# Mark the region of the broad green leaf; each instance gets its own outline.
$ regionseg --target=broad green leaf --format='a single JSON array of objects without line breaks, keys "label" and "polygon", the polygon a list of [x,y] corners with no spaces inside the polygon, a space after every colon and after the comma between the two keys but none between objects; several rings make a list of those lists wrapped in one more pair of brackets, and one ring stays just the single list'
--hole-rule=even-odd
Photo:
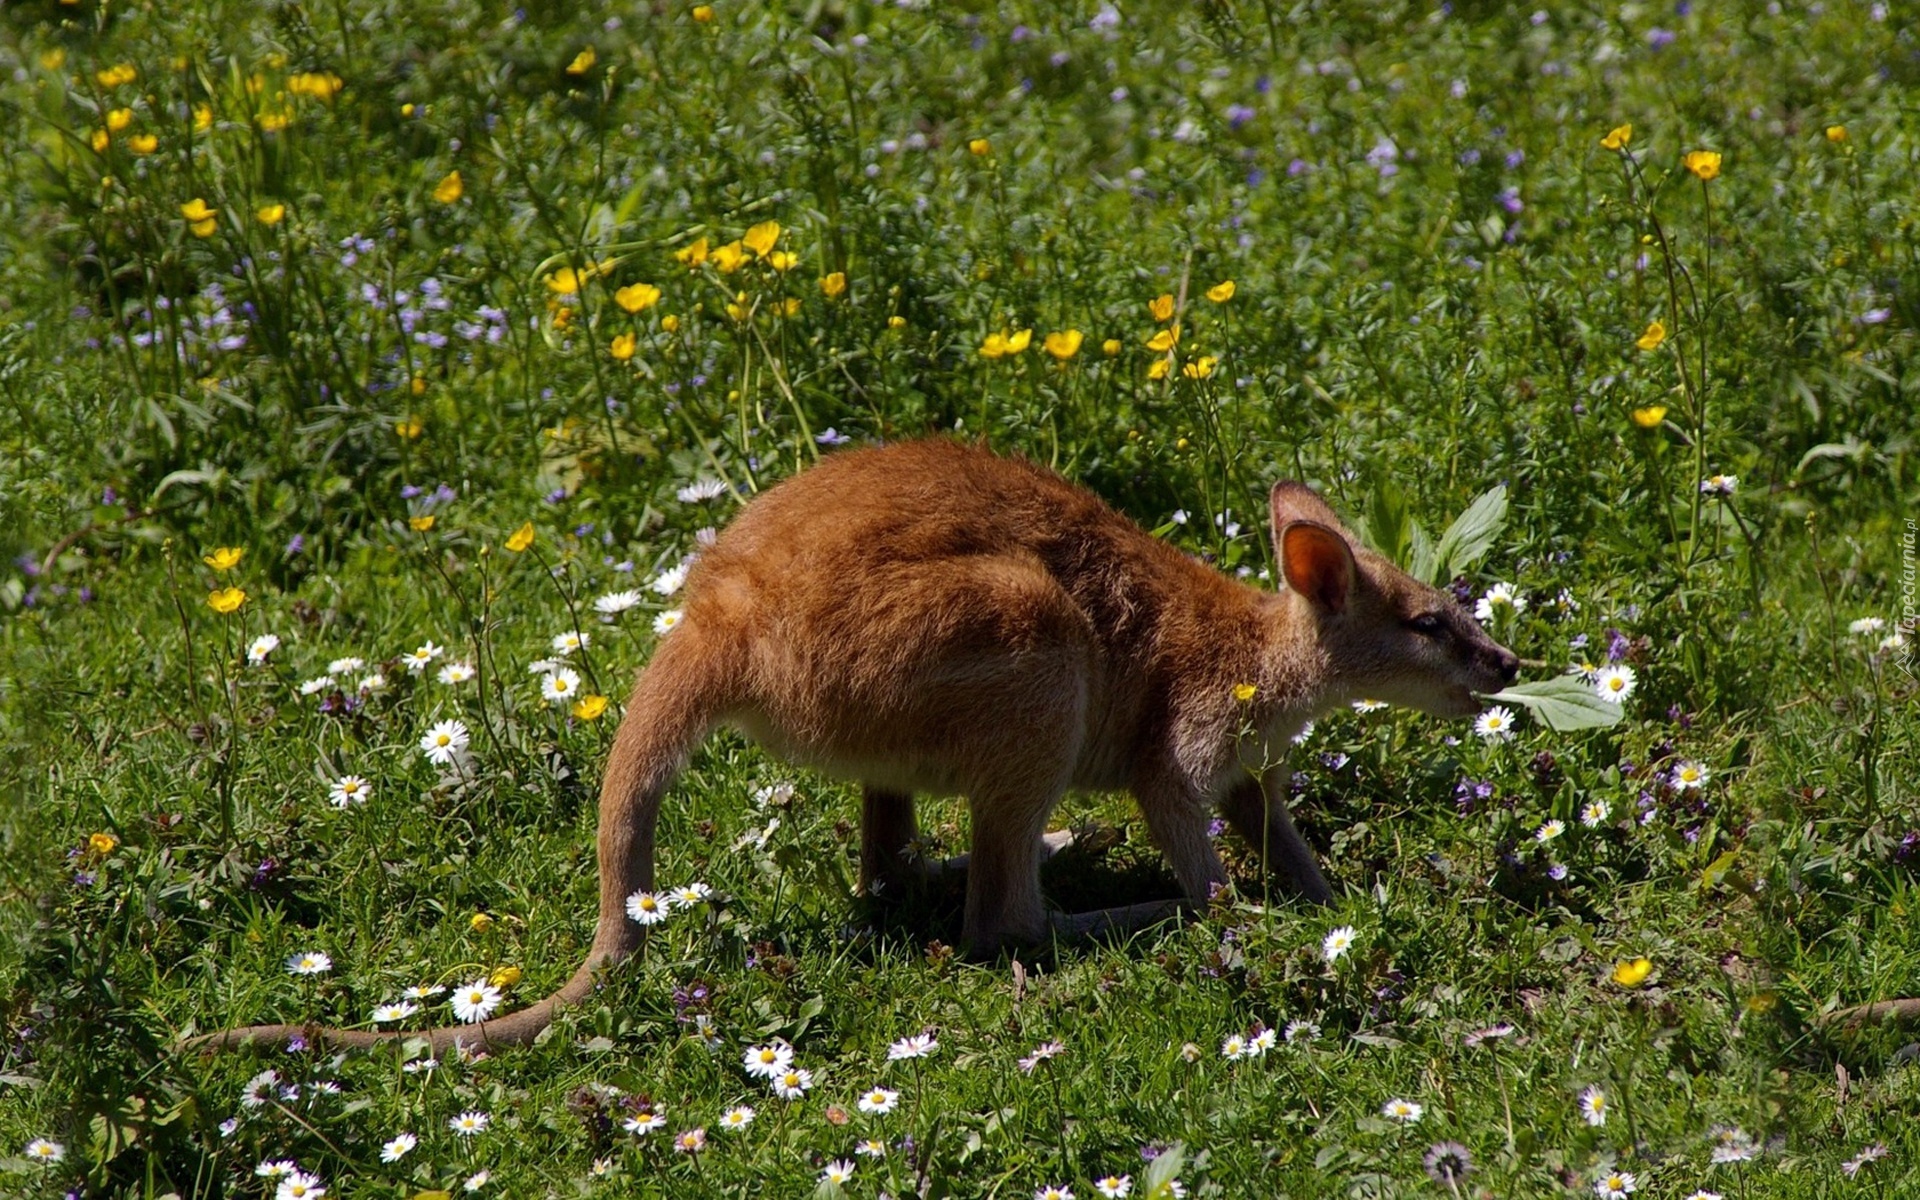
[{"label": "broad green leaf", "polygon": [[1518,685],[1481,698],[1492,702],[1522,705],[1529,709],[1536,718],[1555,731],[1567,731],[1610,726],[1620,721],[1624,714],[1623,706],[1601,698],[1589,684],[1574,676],[1562,676],[1554,679]]},{"label": "broad green leaf", "polygon": [[1481,495],[1443,533],[1434,554],[1437,574],[1427,577],[1428,582],[1438,585],[1469,569],[1489,552],[1505,523],[1508,509],[1507,490],[1502,484]]}]

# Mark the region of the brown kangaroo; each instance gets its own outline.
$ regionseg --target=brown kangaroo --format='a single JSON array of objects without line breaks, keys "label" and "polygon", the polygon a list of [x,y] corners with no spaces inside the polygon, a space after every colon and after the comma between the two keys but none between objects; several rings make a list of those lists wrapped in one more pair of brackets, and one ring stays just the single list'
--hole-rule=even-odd
[{"label": "brown kangaroo", "polygon": [[642,941],[624,906],[631,892],[654,889],[654,833],[660,801],[690,753],[718,723],[733,723],[780,757],[864,784],[861,885],[884,891],[914,880],[915,793],[964,795],[972,813],[963,938],[976,956],[1048,938],[1140,927],[1173,914],[1172,902],[1073,915],[1048,913],[1037,870],[1060,836],[1043,837],[1049,815],[1068,788],[1129,789],[1192,906],[1203,906],[1226,874],[1206,832],[1216,806],[1302,897],[1324,903],[1333,894],[1286,809],[1283,762],[1289,739],[1319,712],[1367,696],[1451,718],[1475,713],[1476,697],[1514,679],[1517,657],[1487,637],[1456,602],[1355,541],[1324,502],[1303,484],[1281,482],[1270,492],[1271,519],[1285,590],[1272,594],[1235,581],[1146,533],[1092,494],[1040,466],[939,439],[841,453],[757,497],[689,571],[681,620],[637,678],[608,763],[598,811],[599,913],[591,950],[564,987],[531,1007],[476,1025],[375,1033],[275,1025],[226,1030],[199,1039],[204,1046],[304,1035],[351,1046],[423,1036],[438,1050],[459,1040],[507,1045],[529,1041]]}]

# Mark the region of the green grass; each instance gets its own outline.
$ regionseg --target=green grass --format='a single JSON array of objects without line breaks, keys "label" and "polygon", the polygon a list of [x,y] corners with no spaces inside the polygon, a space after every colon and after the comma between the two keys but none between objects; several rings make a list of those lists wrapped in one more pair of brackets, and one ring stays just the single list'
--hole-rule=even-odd
[{"label": "green grass", "polygon": [[[1632,1171],[1644,1197],[1898,1196],[1920,1183],[1913,1030],[1823,1027],[1823,1011],[1920,992],[1920,783],[1912,647],[1875,649],[1914,604],[1918,24],[1897,5],[1697,5],[1530,12],[1365,3],[1077,6],[823,5],[499,10],[443,3],[10,7],[0,50],[0,230],[0,496],[0,886],[0,1195],[267,1196],[259,1162],[293,1158],[338,1197],[411,1197],[490,1172],[480,1196],[801,1194],[870,1136],[848,1195],[1019,1196],[1124,1172],[1146,1194],[1151,1147],[1195,1195],[1454,1195],[1422,1168],[1430,1145],[1458,1141],[1474,1159],[1459,1195],[1590,1195],[1607,1170]],[[1275,896],[1230,839],[1237,888],[1206,919],[1116,945],[962,962],[953,896],[877,911],[854,901],[857,795],[717,734],[680,780],[662,819],[661,881],[713,887],[537,1047],[411,1073],[389,1055],[181,1054],[178,1038],[235,1023],[308,1017],[357,1024],[404,988],[520,968],[509,1004],[544,994],[575,966],[591,931],[593,800],[625,680],[647,660],[663,597],[602,623],[591,601],[670,569],[751,493],[829,453],[828,429],[857,443],[945,431],[1053,463],[1180,546],[1257,577],[1270,563],[1261,497],[1274,478],[1304,478],[1393,551],[1505,483],[1511,515],[1460,594],[1510,581],[1530,604],[1494,627],[1546,677],[1612,650],[1639,678],[1619,726],[1498,742],[1407,712],[1332,714],[1295,755],[1297,811],[1342,899],[1320,911]],[[1124,796],[1074,797],[1059,816],[1119,833],[1049,865],[1049,895],[1078,908],[1175,891]],[[575,620],[594,642],[570,660],[612,708],[592,721],[544,704],[528,669]],[[743,1048],[784,1037],[815,1086],[789,1104],[740,1070]],[[474,732],[472,776],[445,781],[417,748],[429,724],[453,717]],[[790,260],[687,265],[771,221]],[[1320,1033],[1230,1062],[1222,1040],[1298,1020]],[[924,819],[946,848],[965,847],[964,806],[937,800]],[[1713,1131],[1737,1126],[1760,1147],[1750,1162],[1712,1165]],[[241,1089],[270,1067],[300,1096],[247,1108]],[[1148,348],[1165,294],[1183,331],[1171,358]],[[346,773],[371,783],[366,804],[336,810],[327,789]],[[930,1028],[937,1053],[890,1064],[889,1043]],[[639,1139],[618,1129],[645,1096],[668,1125]],[[351,654],[343,697],[297,687]],[[447,655],[417,676],[398,657],[431,638]],[[902,1093],[884,1117],[854,1105],[875,1084]],[[1708,769],[1697,791],[1661,784],[1682,760]],[[1680,166],[1699,148],[1725,156],[1711,182]],[[333,960],[310,981],[283,965],[307,949]],[[732,485],[715,501],[676,498],[700,477]],[[1579,1115],[1587,1087],[1610,1098],[1603,1126]],[[1026,349],[991,358],[988,338],[1025,330]],[[1329,964],[1321,940],[1344,925],[1355,947]],[[1613,966],[1645,956],[1650,978],[1622,987]],[[64,1145],[57,1165],[24,1159],[33,1138]],[[677,1155],[668,1139],[699,1126],[708,1150]],[[1027,1073],[1017,1060],[1053,1039],[1066,1049]],[[1085,340],[1062,362],[1043,343],[1068,329]],[[1381,1115],[1395,1097],[1425,1108],[1408,1126]],[[405,1129],[420,1143],[394,1164],[380,1146]],[[492,1125],[464,1140],[447,1123],[466,1110]],[[243,648],[263,632],[283,640],[261,666]],[[231,616],[206,603],[223,586],[247,592]],[[1713,473],[1739,476],[1731,498],[1700,495]],[[439,683],[448,661],[477,663],[477,680]],[[246,550],[224,573],[202,562],[219,545]],[[737,1103],[759,1110],[745,1131],[718,1128]],[[376,669],[389,686],[342,703]]]}]

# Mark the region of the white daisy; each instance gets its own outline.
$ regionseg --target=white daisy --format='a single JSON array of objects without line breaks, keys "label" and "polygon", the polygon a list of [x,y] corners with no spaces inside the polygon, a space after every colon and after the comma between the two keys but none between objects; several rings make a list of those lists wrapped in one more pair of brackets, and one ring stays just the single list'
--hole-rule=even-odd
[{"label": "white daisy", "polygon": [[349,656],[334,660],[327,666],[327,674],[336,676],[353,673],[362,669],[366,664],[363,658],[356,656]]},{"label": "white daisy", "polygon": [[1569,665],[1567,673],[1573,675],[1590,684],[1597,684],[1602,669],[1590,660],[1582,660]]},{"label": "white daisy", "polygon": [[723,1130],[736,1131],[746,1128],[753,1120],[756,1114],[751,1106],[741,1105],[729,1109],[722,1115],[718,1127]]},{"label": "white daisy", "polygon": [[359,681],[358,690],[363,695],[379,692],[387,688],[388,682],[383,673],[375,672],[364,677]]},{"label": "white daisy", "polygon": [[541,691],[543,698],[555,705],[569,704],[579,693],[580,679],[578,673],[568,668],[562,668],[549,674],[542,680]]},{"label": "white daisy", "polygon": [[253,665],[259,665],[265,662],[267,658],[281,643],[280,637],[271,633],[265,633],[255,638],[249,643],[246,653],[247,661]]},{"label": "white daisy", "polygon": [[637,606],[642,602],[642,596],[638,590],[624,590],[602,595],[594,601],[594,608],[604,616],[616,616]]},{"label": "white daisy", "polygon": [[1047,1185],[1037,1189],[1034,1193],[1034,1200],[1074,1200],[1073,1193],[1066,1185]]},{"label": "white daisy", "polygon": [[381,1158],[383,1162],[395,1162],[417,1146],[417,1137],[409,1132],[402,1132],[389,1141],[383,1144]]},{"label": "white daisy", "polygon": [[867,1138],[855,1145],[855,1153],[860,1156],[877,1159],[885,1157],[887,1151],[886,1144],[882,1140],[874,1138]]},{"label": "white daisy", "polygon": [[1129,1175],[1109,1175],[1095,1181],[1094,1188],[1107,1200],[1125,1200],[1131,1193],[1132,1181]]},{"label": "white daisy", "polygon": [[470,1137],[484,1131],[490,1123],[490,1116],[483,1111],[469,1110],[449,1119],[448,1126],[453,1132],[463,1137]]},{"label": "white daisy", "polygon": [[684,561],[679,564],[662,572],[648,583],[649,589],[662,596],[669,596],[678,592],[683,586],[690,567],[690,562]]},{"label": "white daisy", "polygon": [[464,1182],[463,1187],[466,1192],[478,1192],[490,1181],[490,1171],[485,1168],[468,1177]]},{"label": "white daisy", "polygon": [[259,1108],[272,1101],[277,1093],[278,1075],[274,1069],[268,1069],[255,1075],[243,1087],[240,1097],[241,1106],[248,1108]]},{"label": "white daisy", "polygon": [[412,985],[403,992],[407,998],[417,1000],[426,1000],[443,993],[446,989],[442,984]]},{"label": "white daisy", "polygon": [[1877,647],[1877,653],[1884,654],[1890,654],[1904,649],[1908,644],[1908,640],[1905,634],[1897,630],[1880,641]]},{"label": "white daisy", "polygon": [[60,1143],[44,1138],[36,1138],[27,1143],[23,1153],[28,1160],[45,1164],[61,1162],[65,1156],[65,1147]]},{"label": "white daisy", "polygon": [[1562,835],[1565,831],[1565,823],[1557,819],[1549,819],[1536,830],[1534,836],[1535,840],[1541,843],[1549,842]]},{"label": "white daisy", "polygon": [[669,632],[679,624],[682,618],[682,611],[678,609],[663,611],[655,617],[653,624],[654,632],[658,635],[664,635]]},{"label": "white daisy", "polygon": [[378,1006],[373,1010],[372,1019],[374,1023],[390,1023],[404,1020],[419,1011],[418,1006],[410,1002],[402,1001]]},{"label": "white daisy", "polygon": [[330,957],[326,953],[318,951],[307,951],[291,955],[285,963],[289,974],[304,976],[318,975],[329,971],[332,965]]},{"label": "white daisy", "polygon": [[697,503],[716,499],[728,493],[728,487],[724,482],[710,479],[700,479],[688,485],[681,487],[676,493],[677,499],[683,503]]},{"label": "white daisy", "polygon": [[499,1004],[501,999],[501,990],[491,984],[483,977],[456,989],[450,1003],[456,1018],[463,1022],[473,1023],[485,1020]]},{"label": "white daisy", "polygon": [[1602,1089],[1596,1085],[1587,1088],[1581,1092],[1578,1101],[1578,1107],[1583,1119],[1591,1126],[1598,1127],[1604,1125],[1607,1119],[1609,1107],[1608,1099]]},{"label": "white daisy", "polygon": [[297,689],[302,696],[310,696],[333,687],[336,683],[331,675],[322,675],[302,682]]},{"label": "white daisy", "polygon": [[1386,702],[1370,699],[1353,700],[1351,707],[1358,713],[1369,713],[1390,707]]},{"label": "white daisy", "polygon": [[422,672],[444,652],[444,648],[435,644],[429,640],[419,647],[402,655],[402,661],[410,674],[418,674]]},{"label": "white daisy", "polygon": [[926,1057],[939,1048],[936,1037],[931,1032],[924,1032],[898,1040],[890,1045],[888,1055],[889,1061],[894,1061]]},{"label": "white daisy", "polygon": [[835,1160],[828,1163],[821,1173],[820,1180],[823,1184],[842,1185],[851,1180],[855,1170],[855,1164],[847,1160]]},{"label": "white daisy", "polygon": [[291,1160],[265,1160],[256,1165],[254,1172],[256,1177],[272,1179],[282,1178],[294,1174],[298,1169],[296,1163]]},{"label": "white daisy", "polygon": [[770,1079],[770,1087],[779,1098],[787,1100],[803,1099],[806,1092],[813,1084],[811,1073],[808,1069],[790,1067]]},{"label": "white daisy", "polygon": [[371,797],[371,786],[367,780],[357,775],[346,775],[334,781],[329,790],[329,800],[335,808],[345,808],[352,804],[361,804]]},{"label": "white daisy", "polygon": [[1594,800],[1583,807],[1580,818],[1583,825],[1589,828],[1595,828],[1602,824],[1610,815],[1610,806],[1605,800]]},{"label": "white daisy", "polygon": [[1474,732],[1487,741],[1508,741],[1513,737],[1514,715],[1512,711],[1503,706],[1495,706],[1482,713],[1474,720]]},{"label": "white daisy", "polygon": [[706,901],[711,895],[711,888],[703,882],[694,882],[676,889],[671,894],[673,905],[682,908],[692,908]]},{"label": "white daisy", "polygon": [[461,721],[447,720],[435,724],[421,739],[419,745],[430,761],[437,765],[449,765],[459,761],[468,747],[469,737],[467,729]]},{"label": "white daisy", "polygon": [[656,1131],[664,1127],[666,1120],[663,1113],[658,1111],[649,1111],[628,1117],[622,1123],[622,1128],[629,1133],[638,1136]]},{"label": "white daisy", "polygon": [[670,913],[671,905],[668,899],[661,893],[638,891],[627,897],[626,910],[631,919],[643,925],[651,925],[665,920]]},{"label": "white daisy", "polygon": [[1245,1038],[1238,1033],[1229,1035],[1223,1040],[1220,1052],[1223,1058],[1229,1061],[1234,1061],[1247,1057],[1247,1043]]},{"label": "white daisy", "polygon": [[1278,1042],[1278,1032],[1272,1028],[1265,1028],[1250,1036],[1247,1040],[1246,1056],[1250,1058],[1261,1057]]},{"label": "white daisy", "polygon": [[1320,1026],[1316,1023],[1301,1018],[1288,1022],[1283,1033],[1284,1040],[1290,1044],[1302,1041],[1310,1042],[1319,1039],[1321,1032]]},{"label": "white daisy", "polygon": [[881,1087],[874,1087],[860,1097],[856,1105],[862,1112],[879,1115],[890,1113],[898,1104],[899,1092]]},{"label": "white daisy", "polygon": [[1518,594],[1512,584],[1501,582],[1491,587],[1476,603],[1474,613],[1477,620],[1484,622],[1493,620],[1496,614],[1503,611],[1515,615],[1525,610],[1527,603],[1526,599]]},{"label": "white daisy", "polygon": [[743,1054],[742,1063],[744,1069],[750,1075],[771,1080],[789,1069],[793,1058],[793,1050],[782,1041],[748,1048]]},{"label": "white daisy", "polygon": [[457,685],[473,679],[476,674],[475,667],[471,663],[460,662],[447,664],[436,674],[439,682],[446,685]]},{"label": "white daisy", "polygon": [[1633,692],[1637,683],[1636,675],[1631,667],[1624,665],[1613,665],[1596,672],[1593,682],[1596,692],[1600,698],[1616,704],[1624,702]]},{"label": "white daisy", "polygon": [[551,648],[558,654],[564,657],[579,649],[591,646],[591,635],[586,631],[572,630],[555,635],[551,640]]},{"label": "white daisy", "polygon": [[1877,633],[1885,627],[1885,620],[1876,616],[1869,616],[1853,620],[1849,625],[1849,632],[1858,635],[1871,635]]},{"label": "white daisy", "polygon": [[296,1171],[281,1180],[275,1192],[275,1200],[316,1200],[326,1194],[326,1189],[317,1176],[302,1172]]},{"label": "white daisy", "polygon": [[1709,778],[1709,772],[1703,764],[1689,760],[1683,760],[1673,768],[1670,777],[1671,786],[1677,791],[1691,790],[1703,786]]},{"label": "white daisy", "polygon": [[1736,493],[1739,483],[1739,477],[1735,475],[1715,474],[1702,480],[1700,484],[1700,493],[1708,495],[1730,497]]},{"label": "white daisy", "polygon": [[1595,1195],[1608,1199],[1627,1196],[1637,1190],[1637,1181],[1634,1173],[1622,1171],[1611,1171],[1600,1177],[1595,1184]]},{"label": "white daisy", "polygon": [[1416,1102],[1402,1098],[1392,1098],[1382,1106],[1381,1113],[1387,1118],[1407,1124],[1418,1122],[1424,1113],[1424,1107]]},{"label": "white daisy", "polygon": [[1338,959],[1352,947],[1357,932],[1351,926],[1342,926],[1330,931],[1323,940],[1322,952],[1325,962],[1332,963]]}]

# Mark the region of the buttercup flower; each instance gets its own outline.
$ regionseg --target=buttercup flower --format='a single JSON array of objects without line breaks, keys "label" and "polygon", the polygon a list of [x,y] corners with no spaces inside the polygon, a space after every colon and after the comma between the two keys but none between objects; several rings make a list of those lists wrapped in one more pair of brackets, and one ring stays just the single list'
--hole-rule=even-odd
[{"label": "buttercup flower", "polygon": [[1664,420],[1669,410],[1666,406],[1654,405],[1632,409],[1629,417],[1635,425],[1643,429],[1651,429],[1658,428]]},{"label": "buttercup flower", "polygon": [[1617,126],[1610,130],[1601,140],[1602,147],[1609,150],[1617,151],[1625,149],[1632,138],[1633,126],[1629,123]]},{"label": "buttercup flower", "polygon": [[1649,977],[1653,965],[1649,958],[1642,957],[1631,960],[1622,960],[1616,963],[1611,972],[1611,980],[1621,987],[1637,987]]},{"label": "buttercup flower", "polygon": [[1079,352],[1085,337],[1077,328],[1049,333],[1044,340],[1043,346],[1047,353],[1062,363],[1072,358]]},{"label": "buttercup flower", "polygon": [[1704,150],[1688,152],[1683,161],[1685,168],[1703,181],[1710,181],[1719,175],[1723,157],[1718,151]]},{"label": "buttercup flower", "polygon": [[1635,345],[1642,351],[1651,351],[1657,349],[1666,339],[1667,331],[1663,323],[1658,320],[1652,320],[1648,325],[1642,335],[1636,339]]},{"label": "buttercup flower", "polygon": [[1208,300],[1217,303],[1224,303],[1232,299],[1236,292],[1236,283],[1230,279],[1222,282],[1206,290],[1205,295]]},{"label": "buttercup flower", "polygon": [[464,182],[459,170],[455,170],[450,172],[436,185],[431,194],[434,201],[442,205],[452,205],[461,199],[464,193]]}]

